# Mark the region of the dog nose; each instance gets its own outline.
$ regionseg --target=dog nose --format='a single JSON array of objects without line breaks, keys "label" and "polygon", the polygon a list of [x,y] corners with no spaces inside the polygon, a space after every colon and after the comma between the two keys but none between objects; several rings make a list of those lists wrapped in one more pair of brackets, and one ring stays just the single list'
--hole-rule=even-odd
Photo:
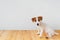
[{"label": "dog nose", "polygon": [[37,26],[39,26],[39,23],[37,23]]}]

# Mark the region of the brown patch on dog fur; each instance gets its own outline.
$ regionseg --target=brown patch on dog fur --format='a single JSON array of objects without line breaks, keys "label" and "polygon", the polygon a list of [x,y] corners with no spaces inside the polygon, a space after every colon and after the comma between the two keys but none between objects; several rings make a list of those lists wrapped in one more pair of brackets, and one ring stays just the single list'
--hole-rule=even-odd
[{"label": "brown patch on dog fur", "polygon": [[[37,17],[39,22],[42,21],[43,17],[41,16],[39,16]],[[35,16],[33,19],[32,17],[32,22],[36,22],[37,21]]]},{"label": "brown patch on dog fur", "polygon": [[39,22],[42,21],[42,16],[38,16],[38,20]]},{"label": "brown patch on dog fur", "polygon": [[48,39],[50,38],[46,37],[44,38]]},{"label": "brown patch on dog fur", "polygon": [[34,17],[33,19],[32,17],[32,22],[36,22],[36,17]]}]

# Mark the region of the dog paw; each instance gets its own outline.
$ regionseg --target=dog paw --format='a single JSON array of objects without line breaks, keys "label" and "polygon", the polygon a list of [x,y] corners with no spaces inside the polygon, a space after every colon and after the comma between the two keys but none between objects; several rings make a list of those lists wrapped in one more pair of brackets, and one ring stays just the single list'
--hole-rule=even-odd
[{"label": "dog paw", "polygon": [[55,33],[58,35],[59,35],[59,33]]},{"label": "dog paw", "polygon": [[59,33],[55,33],[55,35],[59,35]]},{"label": "dog paw", "polygon": [[38,35],[40,35],[40,33],[35,33]]},{"label": "dog paw", "polygon": [[40,38],[43,38],[41,37],[43,36],[39,35]]}]

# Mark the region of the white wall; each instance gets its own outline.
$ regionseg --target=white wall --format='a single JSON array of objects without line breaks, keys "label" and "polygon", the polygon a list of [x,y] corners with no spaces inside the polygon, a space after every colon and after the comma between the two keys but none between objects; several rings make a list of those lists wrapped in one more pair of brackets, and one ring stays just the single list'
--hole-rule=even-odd
[{"label": "white wall", "polygon": [[35,25],[31,22],[31,18],[35,16],[39,16],[40,15],[44,17],[44,20],[43,21],[45,22],[50,26],[55,29],[60,29],[60,0],[0,0],[0,29],[36,29],[36,25]]}]

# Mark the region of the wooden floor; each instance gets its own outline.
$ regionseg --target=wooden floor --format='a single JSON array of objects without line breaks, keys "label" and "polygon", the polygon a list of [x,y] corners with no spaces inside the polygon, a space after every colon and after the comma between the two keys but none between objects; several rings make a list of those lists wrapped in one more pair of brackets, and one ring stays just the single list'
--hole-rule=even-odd
[{"label": "wooden floor", "polygon": [[[0,40],[60,40],[60,34],[57,36],[56,35],[51,38],[47,39],[46,39],[44,35],[43,36],[41,39],[36,33],[38,31],[34,30],[0,30]],[[60,31],[60,30],[55,31],[60,33]]]}]

